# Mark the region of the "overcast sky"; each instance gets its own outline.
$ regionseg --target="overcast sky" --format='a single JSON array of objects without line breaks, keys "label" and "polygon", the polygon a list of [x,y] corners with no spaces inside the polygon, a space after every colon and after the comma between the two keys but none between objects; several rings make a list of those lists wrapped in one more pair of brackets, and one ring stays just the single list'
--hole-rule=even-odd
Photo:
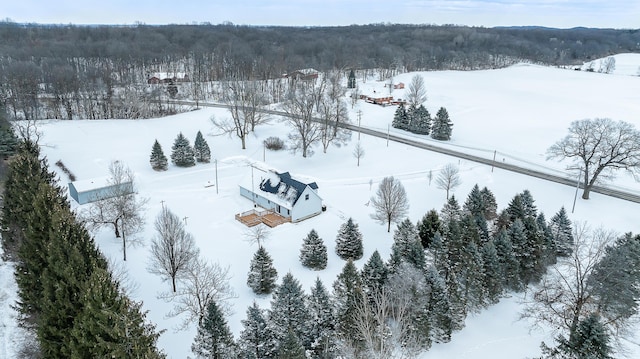
[{"label": "overcast sky", "polygon": [[448,24],[492,27],[497,26],[521,26],[530,25],[567,28],[579,26],[617,28],[640,28],[640,0],[278,0],[41,0],[3,0],[0,4],[0,18],[14,21],[53,24],[134,24],[138,22],[149,24],[180,24],[208,22],[212,24],[227,22],[249,25],[283,25],[306,26],[365,24],[377,23]]}]

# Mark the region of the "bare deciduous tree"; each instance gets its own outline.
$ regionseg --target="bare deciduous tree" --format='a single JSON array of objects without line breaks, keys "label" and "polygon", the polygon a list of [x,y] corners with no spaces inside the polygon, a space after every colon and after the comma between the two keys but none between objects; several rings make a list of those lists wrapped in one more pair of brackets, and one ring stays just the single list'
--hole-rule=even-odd
[{"label": "bare deciduous tree", "polygon": [[365,156],[365,151],[360,142],[358,141],[353,151],[353,155],[357,160],[357,165],[358,167],[360,163],[360,159]]},{"label": "bare deciduous tree", "polygon": [[371,203],[375,211],[370,217],[383,224],[387,224],[387,231],[390,232],[390,227],[392,222],[398,222],[404,218],[409,208],[408,198],[407,197],[406,192],[401,182],[392,176],[388,177],[385,177],[380,184],[375,197],[371,197]]},{"label": "bare deciduous tree", "polygon": [[[527,297],[521,317],[531,319],[535,325],[544,325],[551,328],[556,328],[562,334],[568,334],[572,338],[580,321],[592,314],[607,315],[600,311],[600,307],[589,279],[597,268],[598,263],[606,256],[606,249],[615,239],[614,233],[600,229],[592,231],[583,223],[577,223],[574,229],[575,244],[571,255],[560,260],[534,289],[532,295]],[[613,318],[605,318],[609,320],[616,320]]]},{"label": "bare deciduous tree", "polygon": [[171,280],[173,292],[176,292],[176,279],[188,270],[189,267],[197,257],[199,252],[192,235],[185,230],[183,221],[176,215],[168,209],[164,208],[155,220],[155,228],[157,233],[152,241],[150,250],[151,254],[148,269],[150,273],[156,274]]},{"label": "bare deciduous tree", "polygon": [[291,148],[293,152],[300,150],[304,158],[313,154],[311,147],[321,139],[322,133],[322,129],[320,123],[316,122],[313,117],[317,114],[318,104],[324,89],[323,90],[324,82],[317,86],[313,83],[307,83],[295,82],[289,89],[284,100],[283,109],[288,115],[283,120],[294,130],[288,135],[292,143]]},{"label": "bare deciduous tree", "polygon": [[[80,213],[80,218],[86,223],[89,228],[94,230],[104,226],[113,226],[115,238],[122,238],[123,250],[123,260],[126,261],[127,237],[139,233],[143,228],[145,222],[144,211],[148,199],[144,198],[139,198],[136,193],[135,176],[132,170],[124,165],[119,161],[112,161],[109,167],[110,177],[107,181],[108,187],[97,195],[96,201],[92,203],[90,207]],[[132,237],[128,239],[132,243],[139,242],[139,238]]]},{"label": "bare deciduous tree", "polygon": [[384,287],[373,291],[369,294],[362,293],[362,295],[356,303],[354,314],[356,318],[356,336],[364,342],[366,356],[377,359],[398,358],[414,358],[419,349],[413,337],[411,319],[409,311],[411,304],[411,297],[407,295],[400,295]]},{"label": "bare deciduous tree", "polygon": [[582,199],[589,199],[590,191],[599,178],[611,179],[614,175],[614,170],[625,169],[636,175],[640,173],[640,132],[631,124],[621,121],[615,122],[607,118],[597,118],[595,119],[586,119],[572,122],[567,136],[552,146],[547,150],[548,158],[572,159],[575,164],[580,167],[583,189]]},{"label": "bare deciduous tree", "polygon": [[461,180],[459,176],[459,171],[458,167],[453,164],[449,163],[442,168],[436,179],[436,183],[437,187],[446,191],[446,195],[447,201],[449,198],[449,192],[461,184]]},{"label": "bare deciduous tree", "polygon": [[421,75],[417,74],[412,77],[412,78],[407,91],[406,97],[409,104],[415,106],[416,108],[423,104],[427,99],[427,93],[424,81],[424,79]]},{"label": "bare deciduous tree", "polygon": [[242,149],[246,149],[246,136],[250,131],[254,131],[256,126],[269,120],[268,114],[260,110],[265,102],[264,94],[261,89],[258,82],[254,81],[243,81],[236,79],[222,82],[222,87],[223,101],[228,105],[232,120],[216,120],[213,116],[211,119],[212,124],[221,130],[225,133],[234,134],[241,140]]},{"label": "bare deciduous tree", "polygon": [[269,237],[269,233],[268,228],[265,224],[261,223],[257,225],[252,227],[251,227],[245,231],[244,235],[247,241],[251,244],[257,244],[259,248],[263,245],[265,240]]},{"label": "bare deciduous tree", "polygon": [[318,106],[319,110],[321,135],[320,139],[325,154],[328,148],[332,144],[339,147],[347,143],[351,137],[351,132],[339,126],[348,122],[348,111],[343,99],[344,95],[346,91],[342,84],[342,80],[341,71],[335,70],[326,73],[322,80],[323,82],[322,88],[327,89],[320,94]]},{"label": "bare deciduous tree", "polygon": [[230,311],[230,304],[227,302],[237,296],[229,283],[230,276],[228,267],[224,268],[216,263],[210,263],[197,256],[190,267],[185,272],[184,278],[176,293],[163,293],[158,296],[167,301],[171,301],[175,303],[174,307],[167,315],[171,318],[182,314],[186,314],[185,318],[178,329],[183,330],[187,328],[191,323],[196,322],[200,325],[207,312],[207,306],[213,299],[227,315]]}]

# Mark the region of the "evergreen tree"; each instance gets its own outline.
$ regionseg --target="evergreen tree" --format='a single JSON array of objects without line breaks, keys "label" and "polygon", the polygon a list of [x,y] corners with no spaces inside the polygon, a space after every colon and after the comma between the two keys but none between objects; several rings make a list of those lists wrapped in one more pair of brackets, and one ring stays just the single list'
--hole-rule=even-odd
[{"label": "evergreen tree", "polygon": [[157,171],[163,171],[167,170],[168,161],[166,157],[163,152],[162,148],[160,144],[156,139],[152,147],[152,150],[150,158],[150,163],[152,168]]},{"label": "evergreen tree", "polygon": [[273,265],[273,260],[265,249],[261,246],[254,255],[250,265],[250,269],[247,280],[247,284],[257,295],[270,294],[276,286],[277,272]]},{"label": "evergreen tree", "polygon": [[447,223],[452,221],[456,221],[460,220],[461,216],[461,210],[456,198],[454,194],[447,201],[447,202],[443,207],[440,213],[440,218],[443,223]]},{"label": "evergreen tree", "polygon": [[308,299],[307,305],[309,309],[310,317],[310,321],[309,325],[310,331],[312,358],[327,358],[334,357],[337,344],[335,338],[335,321],[336,319],[333,306],[328,292],[321,280],[318,277],[311,289],[311,293]]},{"label": "evergreen tree", "polygon": [[316,270],[321,270],[326,268],[327,264],[327,249],[322,240],[313,228],[308,235],[304,239],[300,254],[300,260],[303,266]]},{"label": "evergreen tree", "polygon": [[483,198],[481,194],[479,186],[475,184],[468,196],[463,206],[463,210],[468,213],[475,216],[479,215],[484,216],[485,211]]},{"label": "evergreen tree", "polygon": [[522,273],[525,275],[526,283],[535,283],[539,281],[546,272],[546,259],[544,258],[545,250],[545,240],[539,227],[536,221],[536,217],[527,216],[523,222],[527,239],[526,250],[524,256],[527,270]]},{"label": "evergreen tree", "polygon": [[348,76],[348,81],[347,88],[351,89],[355,89],[356,87],[356,77],[353,69],[351,69]]},{"label": "evergreen tree", "polygon": [[478,247],[477,242],[471,241],[466,244],[464,251],[464,270],[460,272],[458,277],[461,282],[464,295],[464,301],[468,311],[475,312],[486,306],[486,300],[487,296],[485,284],[485,269],[482,255]]},{"label": "evergreen tree", "polygon": [[81,295],[96,266],[103,268],[107,267],[106,262],[99,252],[92,239],[81,224],[77,222],[74,216],[69,211],[58,211],[52,214],[49,239],[44,248],[47,261],[40,278],[42,289],[38,319],[37,335],[40,343],[40,350],[46,358],[67,358],[71,356],[73,339],[72,332],[76,320],[85,308]]},{"label": "evergreen tree", "polygon": [[640,270],[640,235],[633,236],[630,232],[615,240],[614,244],[607,247],[604,256],[596,265],[587,282],[588,287],[590,288],[597,303],[598,311],[606,323],[612,326],[615,330],[619,330],[624,323],[623,319],[637,316],[640,308]]},{"label": "evergreen tree", "polygon": [[610,344],[612,340],[610,335],[601,320],[597,314],[592,314],[580,321],[575,332],[568,339],[561,335],[556,339],[559,343],[558,347],[551,349],[543,345],[543,353],[550,354],[548,358],[555,358],[602,359],[612,359],[613,350]]},{"label": "evergreen tree", "polygon": [[336,238],[336,252],[340,258],[346,260],[350,259],[355,260],[362,258],[363,254],[362,235],[359,230],[358,225],[354,222],[352,218],[349,218],[340,228]]},{"label": "evergreen tree", "polygon": [[15,154],[19,146],[19,142],[13,131],[12,127],[8,124],[4,124],[0,120],[0,156],[5,159],[14,154]]},{"label": "evergreen tree", "polygon": [[417,124],[419,120],[416,116],[417,115],[416,111],[417,109],[415,105],[414,104],[410,104],[410,105],[406,112],[407,116],[407,121],[405,130],[409,131],[410,132],[414,132]]},{"label": "evergreen tree", "polygon": [[370,296],[374,293],[381,290],[386,283],[389,271],[386,265],[383,261],[378,251],[376,250],[362,268],[361,275],[363,288],[366,294]]},{"label": "evergreen tree", "polygon": [[529,190],[525,189],[521,194],[521,199],[524,210],[524,215],[527,217],[533,218],[537,217],[537,208],[535,205],[535,201],[532,196]]},{"label": "evergreen tree", "polygon": [[441,107],[434,118],[432,127],[431,132],[431,138],[438,140],[450,140],[451,138],[453,124],[450,120],[447,110],[443,107]]},{"label": "evergreen tree", "polygon": [[554,243],[557,251],[557,255],[563,257],[569,256],[572,252],[574,243],[572,224],[568,217],[564,207],[560,207],[562,208],[551,218],[549,226],[552,234]]},{"label": "evergreen tree", "polygon": [[539,229],[541,238],[543,239],[543,263],[545,267],[552,265],[557,263],[557,249],[553,234],[551,228],[547,224],[544,214],[541,212],[536,218],[536,223]]},{"label": "evergreen tree", "polygon": [[263,311],[259,308],[258,304],[254,301],[253,305],[248,308],[246,319],[242,321],[243,328],[240,334],[238,342],[239,356],[244,359],[268,359],[277,357],[277,340],[274,333],[268,325]]},{"label": "evergreen tree", "polygon": [[392,123],[392,127],[397,128],[403,130],[407,130],[408,128],[409,122],[410,122],[408,113],[403,103],[400,103],[397,109],[396,109]]},{"label": "evergreen tree", "polygon": [[438,213],[435,209],[432,209],[418,222],[417,227],[418,234],[422,245],[424,249],[428,249],[431,243],[434,236],[437,232],[441,231],[441,223],[439,218]]},{"label": "evergreen tree", "polygon": [[485,220],[490,221],[497,217],[497,203],[494,194],[485,186],[480,192],[485,211],[484,216]]},{"label": "evergreen tree", "polygon": [[430,336],[431,341],[438,343],[445,343],[450,341],[454,326],[452,316],[450,304],[445,283],[443,279],[435,268],[431,266],[427,268],[426,278],[430,288],[429,297],[429,311],[431,327]]},{"label": "evergreen tree", "polygon": [[[24,231],[27,227],[29,215],[33,210],[34,199],[42,182],[53,186],[55,175],[48,171],[46,159],[39,159],[39,147],[30,141],[20,143],[17,154],[13,157],[9,163],[6,180],[4,182],[4,187],[2,213],[0,220],[3,228],[2,243],[5,257],[18,259],[18,251],[24,238]],[[66,204],[68,205],[67,200],[61,200]],[[64,197],[61,190],[59,196]]]},{"label": "evergreen tree", "polygon": [[36,192],[32,194],[31,211],[25,214],[25,223],[21,233],[22,239],[18,248],[19,261],[17,262],[15,274],[20,300],[18,307],[23,314],[32,314],[37,316],[40,312],[43,292],[43,285],[42,276],[49,262],[49,256],[46,249],[57,237],[51,238],[54,216],[61,216],[65,213],[69,213],[68,205],[65,198],[60,194],[60,189],[45,182],[34,182],[39,186],[31,190]]},{"label": "evergreen tree", "polygon": [[311,340],[309,330],[310,315],[309,310],[306,306],[306,296],[298,280],[294,278],[291,273],[287,273],[283,278],[281,283],[274,291],[268,318],[268,322],[282,346],[282,344],[289,332],[293,332],[302,343],[305,348],[310,348],[311,344]]},{"label": "evergreen tree", "polygon": [[509,220],[509,223],[513,223],[517,219],[523,220],[526,216],[525,207],[523,203],[521,194],[516,194],[512,199],[509,204],[505,210]]},{"label": "evergreen tree", "polygon": [[357,306],[362,297],[362,283],[357,270],[351,259],[349,259],[333,284],[333,296],[335,301],[336,315],[336,333],[352,347],[356,348],[360,348],[362,344],[361,339],[357,335],[356,311]]},{"label": "evergreen tree", "polygon": [[500,265],[500,269],[502,274],[502,285],[506,288],[513,290],[520,290],[522,286],[520,280],[520,268],[518,260],[514,252],[510,236],[506,229],[502,228],[495,237],[493,241]]},{"label": "evergreen tree", "polygon": [[414,113],[413,113],[412,132],[422,135],[427,135],[430,133],[431,125],[431,116],[427,109],[422,104],[417,108],[416,108]]},{"label": "evergreen tree", "polygon": [[293,330],[288,330],[285,336],[281,342],[278,349],[278,359],[305,359],[305,349],[300,340]]},{"label": "evergreen tree", "polygon": [[194,154],[197,162],[209,163],[211,158],[211,153],[210,148],[208,144],[202,135],[201,131],[198,131],[196,137],[194,144]]},{"label": "evergreen tree", "polygon": [[483,286],[486,291],[486,297],[488,304],[496,304],[499,300],[503,290],[502,286],[504,273],[502,264],[501,266],[499,255],[492,239],[482,246],[481,250],[484,274],[483,281],[484,279]]},{"label": "evergreen tree", "polygon": [[180,132],[173,144],[172,149],[171,159],[173,163],[177,166],[182,167],[189,167],[195,165],[194,151],[189,142],[187,138]]},{"label": "evergreen tree", "polygon": [[164,354],[156,350],[156,344],[159,334],[155,330],[155,326],[146,322],[145,313],[140,312],[140,304],[132,302],[120,293],[119,286],[107,270],[100,268],[95,268],[90,278],[85,283],[85,289],[82,294],[83,309],[75,319],[72,332],[71,353],[70,358],[84,358],[90,356],[94,358],[163,358]]},{"label": "evergreen tree", "polygon": [[216,303],[213,299],[207,305],[207,313],[198,327],[197,334],[191,347],[192,352],[199,357],[205,358],[218,359],[235,358],[235,344],[226,320],[222,311]]},{"label": "evergreen tree", "polygon": [[389,267],[392,271],[402,262],[408,263],[419,269],[423,270],[425,267],[425,257],[423,248],[416,228],[411,221],[407,218],[398,225],[394,235],[394,242],[392,246],[392,252]]}]

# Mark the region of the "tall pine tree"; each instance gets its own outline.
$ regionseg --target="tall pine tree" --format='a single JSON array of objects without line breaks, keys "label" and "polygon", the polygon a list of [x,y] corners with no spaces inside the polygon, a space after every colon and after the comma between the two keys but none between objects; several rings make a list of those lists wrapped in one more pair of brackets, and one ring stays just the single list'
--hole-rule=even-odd
[{"label": "tall pine tree", "polygon": [[309,322],[312,358],[325,358],[334,357],[337,349],[337,344],[335,338],[335,316],[333,304],[326,288],[318,277],[311,289],[311,293],[308,299],[307,304],[310,313]]},{"label": "tall pine tree", "polygon": [[340,258],[346,260],[350,259],[355,260],[362,258],[363,252],[362,235],[357,224],[350,217],[340,228],[336,238],[336,252]]},{"label": "tall pine tree", "polygon": [[432,127],[431,132],[431,138],[438,140],[449,140],[451,139],[453,123],[450,121],[448,111],[443,107],[441,107],[434,118]]},{"label": "tall pine tree", "polygon": [[202,135],[201,131],[198,131],[196,137],[194,144],[194,154],[197,162],[209,163],[211,159],[211,153],[210,148],[208,144]]},{"label": "tall pine tree", "polygon": [[168,165],[168,161],[164,153],[160,144],[157,139],[156,139],[152,147],[152,151],[150,157],[150,163],[152,168],[157,171],[163,171],[167,170]]},{"label": "tall pine tree", "polygon": [[336,309],[336,330],[339,337],[354,348],[362,348],[362,343],[357,334],[356,312],[358,303],[362,300],[362,283],[357,270],[352,260],[348,260],[341,272],[333,284],[333,293]]},{"label": "tall pine tree", "polygon": [[321,270],[326,268],[327,264],[327,249],[322,240],[313,228],[305,238],[304,238],[302,247],[300,253],[300,260],[303,266],[316,270]]},{"label": "tall pine tree", "polygon": [[277,357],[277,340],[274,333],[268,325],[264,312],[255,301],[247,310],[247,318],[241,321],[243,328],[240,334],[238,342],[238,353],[241,359],[269,359]]},{"label": "tall pine tree", "polygon": [[277,272],[273,264],[273,260],[265,249],[261,246],[254,255],[253,259],[251,261],[249,274],[248,272],[247,284],[257,295],[270,294],[276,286],[277,276]]},{"label": "tall pine tree", "polygon": [[560,207],[562,208],[551,218],[549,226],[553,237],[558,256],[566,257],[572,253],[574,242],[572,224],[568,217],[564,207]]},{"label": "tall pine tree", "polygon": [[420,238],[421,243],[424,249],[428,249],[434,237],[437,232],[441,232],[441,225],[438,213],[435,209],[431,209],[418,223],[417,226],[418,234]]},{"label": "tall pine tree", "polygon": [[174,164],[179,167],[189,167],[195,165],[194,151],[190,144],[188,139],[180,132],[176,138],[172,147],[171,159]]},{"label": "tall pine tree", "polygon": [[394,117],[392,123],[392,127],[404,130],[407,130],[410,122],[409,115],[403,103],[400,103],[394,114]]},{"label": "tall pine tree", "polygon": [[192,352],[200,357],[215,359],[231,359],[236,358],[235,351],[235,344],[226,320],[222,311],[215,301],[211,300],[207,305],[207,313],[198,327],[197,334],[191,347]]},{"label": "tall pine tree", "polygon": [[307,298],[298,280],[294,278],[291,273],[287,273],[283,278],[281,283],[274,291],[272,298],[268,319],[269,324],[281,344],[282,344],[289,332],[291,332],[302,342],[303,346],[307,349],[311,347],[311,340],[309,331],[310,315],[309,309],[306,305]]}]

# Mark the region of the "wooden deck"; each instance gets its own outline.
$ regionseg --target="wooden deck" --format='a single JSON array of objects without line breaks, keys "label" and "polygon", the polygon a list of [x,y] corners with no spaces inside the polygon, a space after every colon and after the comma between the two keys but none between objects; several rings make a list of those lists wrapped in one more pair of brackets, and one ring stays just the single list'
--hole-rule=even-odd
[{"label": "wooden deck", "polygon": [[250,210],[245,212],[235,215],[236,220],[250,227],[263,223],[268,226],[272,228],[284,223],[291,222],[290,217],[284,217],[277,213],[271,210]]}]

